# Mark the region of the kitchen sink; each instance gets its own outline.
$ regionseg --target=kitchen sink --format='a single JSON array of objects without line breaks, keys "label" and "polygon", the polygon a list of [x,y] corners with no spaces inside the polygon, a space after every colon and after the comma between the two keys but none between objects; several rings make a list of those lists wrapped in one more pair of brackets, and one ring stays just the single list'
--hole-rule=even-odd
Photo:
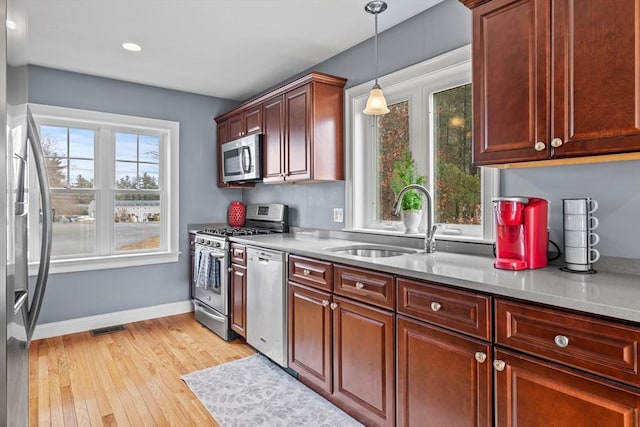
[{"label": "kitchen sink", "polygon": [[354,245],[350,246],[338,247],[330,248],[326,248],[326,250],[336,253],[373,258],[385,258],[417,253],[419,250],[391,246],[377,245]]}]

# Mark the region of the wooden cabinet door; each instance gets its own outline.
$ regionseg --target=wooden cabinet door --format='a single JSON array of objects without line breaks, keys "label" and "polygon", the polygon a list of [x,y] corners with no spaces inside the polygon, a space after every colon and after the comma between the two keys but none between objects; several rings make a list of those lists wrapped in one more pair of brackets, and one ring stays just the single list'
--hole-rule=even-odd
[{"label": "wooden cabinet door", "polygon": [[640,92],[637,87],[640,74],[640,0],[611,0],[589,1],[588,5],[570,0],[554,0],[552,9],[553,65],[551,69],[554,84],[553,101],[553,135],[561,145],[553,150],[554,157],[564,157],[640,151]]},{"label": "wooden cabinet door", "polygon": [[388,311],[374,308],[363,304],[352,302],[344,298],[334,296],[333,313],[333,324],[334,396],[341,408],[354,416],[367,425],[390,426],[395,425],[395,407],[394,314]]},{"label": "wooden cabinet door", "polygon": [[527,427],[532,426],[571,426],[626,427],[637,426],[640,409],[640,393],[635,389],[625,388],[609,381],[600,380],[548,363],[507,351],[497,350],[495,356],[496,362],[504,362],[504,369],[495,373],[496,388],[497,426]]},{"label": "wooden cabinet door", "polygon": [[231,329],[244,338],[246,335],[246,268],[232,263],[230,277],[231,287]]},{"label": "wooden cabinet door", "polygon": [[261,132],[263,127],[262,120],[262,104],[247,110],[244,114],[245,129],[245,134],[249,135]]},{"label": "wooden cabinet door", "polygon": [[263,180],[265,183],[272,182],[282,182],[284,179],[284,173],[283,166],[285,161],[284,138],[284,105],[282,95],[275,98],[264,103],[264,118],[263,141],[262,153],[263,157]]},{"label": "wooden cabinet door", "polygon": [[288,297],[288,366],[297,372],[300,381],[326,396],[330,395],[332,387],[331,316],[329,305],[331,298],[330,293],[289,282]]},{"label": "wooden cabinet door", "polygon": [[228,119],[229,129],[229,139],[230,141],[243,136],[245,132],[245,121],[244,114],[238,114]]},{"label": "wooden cabinet door", "polygon": [[491,427],[492,419],[491,348],[489,344],[421,322],[398,316],[397,323],[397,349],[398,403],[397,426],[438,427],[442,426],[475,427]]},{"label": "wooden cabinet door", "polygon": [[549,0],[494,0],[473,9],[473,106],[474,110],[473,125],[473,164],[482,165],[546,159],[550,156],[549,143],[549,63]]},{"label": "wooden cabinet door", "polygon": [[285,143],[285,181],[309,180],[312,175],[311,155],[312,151],[311,142],[312,144],[311,133],[312,128],[311,117],[311,85],[310,83],[288,92],[284,95],[286,124]]}]

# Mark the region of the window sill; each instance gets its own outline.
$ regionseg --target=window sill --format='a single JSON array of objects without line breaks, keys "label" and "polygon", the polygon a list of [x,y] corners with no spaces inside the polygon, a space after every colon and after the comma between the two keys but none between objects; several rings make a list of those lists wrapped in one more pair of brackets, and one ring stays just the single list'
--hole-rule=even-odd
[{"label": "window sill", "polygon": [[[51,274],[108,269],[139,266],[156,264],[177,262],[179,257],[179,252],[163,252],[161,253],[131,254],[97,257],[54,260],[51,261],[49,272]],[[29,275],[37,275],[38,271],[38,263],[29,263]]]}]

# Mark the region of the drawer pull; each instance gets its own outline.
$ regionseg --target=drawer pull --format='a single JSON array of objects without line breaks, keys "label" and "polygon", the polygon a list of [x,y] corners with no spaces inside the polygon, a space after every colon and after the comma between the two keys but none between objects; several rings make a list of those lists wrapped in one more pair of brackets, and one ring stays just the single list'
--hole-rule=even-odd
[{"label": "drawer pull", "polygon": [[569,342],[569,338],[563,335],[557,335],[556,337],[555,335],[554,341],[557,346],[561,348],[564,348],[568,346]]},{"label": "drawer pull", "polygon": [[487,357],[486,353],[482,352],[476,352],[475,354],[475,358],[479,363],[483,363],[485,362]]},{"label": "drawer pull", "polygon": [[326,307],[331,303],[327,300],[323,300],[321,303],[321,305],[324,307]]},{"label": "drawer pull", "polygon": [[355,287],[360,290],[361,289],[363,289],[365,285],[364,284],[360,282],[356,282]]},{"label": "drawer pull", "polygon": [[505,369],[506,365],[506,364],[504,361],[500,360],[495,360],[493,363],[494,368],[498,371],[502,371]]},{"label": "drawer pull", "polygon": [[335,303],[331,303],[330,306],[331,309],[334,310],[338,307],[338,304],[334,302]]},{"label": "drawer pull", "polygon": [[303,271],[303,275],[306,276],[307,276],[311,274],[311,271],[308,269],[304,269]]},{"label": "drawer pull", "polygon": [[442,307],[442,305],[440,303],[436,302],[432,302],[430,308],[431,306],[432,311],[436,312],[440,310]]}]

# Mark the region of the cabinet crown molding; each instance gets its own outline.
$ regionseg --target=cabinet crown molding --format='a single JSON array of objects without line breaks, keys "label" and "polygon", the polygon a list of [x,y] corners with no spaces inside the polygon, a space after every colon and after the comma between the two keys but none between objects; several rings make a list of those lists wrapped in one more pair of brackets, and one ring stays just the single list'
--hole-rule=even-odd
[{"label": "cabinet crown molding", "polygon": [[312,72],[294,80],[287,82],[268,91],[256,97],[250,99],[229,111],[215,117],[214,120],[218,123],[225,120],[241,111],[263,103],[269,99],[311,82],[315,82],[342,87],[346,85],[347,79],[340,77],[318,72]]}]

